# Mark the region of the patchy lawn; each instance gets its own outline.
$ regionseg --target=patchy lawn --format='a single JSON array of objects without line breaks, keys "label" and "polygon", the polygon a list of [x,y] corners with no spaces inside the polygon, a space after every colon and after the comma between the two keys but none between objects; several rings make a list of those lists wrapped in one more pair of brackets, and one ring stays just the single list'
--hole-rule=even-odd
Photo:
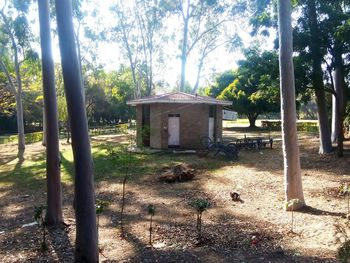
[{"label": "patchy lawn", "polygon": [[[347,210],[347,204],[339,189],[346,182],[350,181],[349,152],[340,160],[333,155],[321,156],[317,154],[317,139],[304,133],[300,140],[302,172],[305,197],[308,207],[302,211],[294,213],[294,233],[290,233],[291,225],[291,212],[284,212],[283,161],[280,141],[275,142],[274,149],[240,151],[239,161],[231,162],[224,159],[209,157],[201,158],[196,155],[186,155],[167,153],[145,154],[134,154],[137,166],[132,168],[131,177],[127,185],[125,238],[120,237],[119,222],[122,186],[121,182],[125,172],[125,162],[120,158],[111,159],[103,145],[118,145],[127,141],[126,136],[120,135],[94,137],[92,141],[96,182],[96,195],[98,199],[108,200],[111,204],[101,216],[100,220],[99,241],[101,250],[100,261],[105,262],[336,262],[336,250],[345,238],[341,230],[345,229],[348,221],[345,217]],[[0,153],[0,257],[2,262],[43,262],[47,261],[72,262],[75,230],[74,213],[72,206],[73,188],[73,177],[72,154],[69,146],[62,141],[61,147],[64,218],[68,226],[64,229],[50,229],[48,236],[49,251],[40,253],[40,233],[37,226],[22,228],[22,225],[33,222],[33,206],[45,203],[45,172],[44,149],[39,143],[28,145],[26,151],[26,160],[21,165],[16,161],[16,145],[2,145]],[[187,163],[196,170],[195,181],[170,184],[162,183],[157,180],[157,172],[161,167],[170,166],[179,163]],[[203,242],[199,245],[196,239],[196,214],[189,204],[194,198],[207,198],[212,205],[203,215]],[[156,213],[154,217],[154,249],[148,246],[148,223],[147,206],[151,203],[156,206]],[[248,130],[231,128],[226,131],[226,135],[238,138],[251,134]],[[230,196],[231,191],[239,192],[244,202],[233,202]],[[260,134],[260,130],[255,130],[253,136]],[[345,149],[350,146],[347,141]]]}]

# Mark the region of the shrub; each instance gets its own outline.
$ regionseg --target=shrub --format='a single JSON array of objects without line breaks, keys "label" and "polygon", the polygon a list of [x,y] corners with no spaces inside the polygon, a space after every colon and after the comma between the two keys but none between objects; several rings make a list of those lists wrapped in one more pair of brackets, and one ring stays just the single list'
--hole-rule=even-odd
[{"label": "shrub", "polygon": [[207,210],[210,206],[210,202],[206,199],[196,199],[191,202],[191,206],[196,210],[197,214],[197,224],[196,228],[197,230],[198,240],[201,241],[202,237],[202,216],[203,212]]},{"label": "shrub", "polygon": [[43,251],[47,250],[46,237],[46,232],[44,218],[44,211],[46,210],[46,206],[42,205],[38,206],[35,206],[34,211],[34,218],[37,223],[38,223],[39,227],[41,227],[42,231],[42,237],[41,248]]},{"label": "shrub", "polygon": [[150,219],[149,236],[149,244],[152,245],[152,233],[153,229],[152,225],[153,221],[153,217],[155,214],[156,209],[154,205],[153,204],[149,204],[147,208],[148,212],[149,216],[150,214]]}]

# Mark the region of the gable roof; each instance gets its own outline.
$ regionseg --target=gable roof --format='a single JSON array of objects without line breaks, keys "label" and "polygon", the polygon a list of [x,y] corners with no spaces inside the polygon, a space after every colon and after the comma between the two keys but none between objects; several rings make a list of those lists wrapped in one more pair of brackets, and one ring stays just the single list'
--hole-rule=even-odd
[{"label": "gable roof", "polygon": [[172,92],[174,93],[169,93],[158,95],[132,100],[127,102],[128,105],[135,106],[141,104],[165,103],[182,103],[199,104],[203,104],[222,105],[227,106],[232,105],[232,102],[223,100],[219,100],[211,97],[198,95],[194,95],[182,92]]}]

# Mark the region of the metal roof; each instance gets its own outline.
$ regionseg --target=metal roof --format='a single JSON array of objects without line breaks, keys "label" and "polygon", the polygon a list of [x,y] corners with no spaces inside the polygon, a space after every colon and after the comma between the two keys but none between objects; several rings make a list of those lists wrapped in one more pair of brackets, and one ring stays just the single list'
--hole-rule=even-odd
[{"label": "metal roof", "polygon": [[232,105],[232,102],[223,100],[219,100],[211,97],[198,95],[194,95],[182,92],[172,92],[174,93],[169,93],[158,95],[143,98],[132,100],[127,102],[128,105],[135,106],[141,104],[165,103],[182,103],[201,104],[205,104],[222,105],[227,106]]}]

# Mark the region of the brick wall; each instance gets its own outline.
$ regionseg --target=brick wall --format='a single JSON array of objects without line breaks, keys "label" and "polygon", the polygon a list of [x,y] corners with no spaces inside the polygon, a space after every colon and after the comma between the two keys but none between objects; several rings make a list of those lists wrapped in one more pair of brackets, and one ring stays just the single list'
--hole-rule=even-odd
[{"label": "brick wall", "polygon": [[136,108],[136,128],[137,133],[136,142],[138,147],[141,147],[142,145],[142,131],[141,133],[142,125],[142,105],[137,105]]},{"label": "brick wall", "polygon": [[[168,114],[180,114],[180,147],[183,149],[194,149],[201,148],[200,142],[200,138],[204,136],[208,136],[209,126],[209,105],[205,104],[160,104],[158,103],[150,105],[150,147],[158,149],[168,149]],[[215,125],[216,129],[215,133],[218,140],[222,140],[222,106],[217,105]],[[137,105],[137,145],[142,147],[142,140],[140,131],[142,123],[142,105]]]}]

